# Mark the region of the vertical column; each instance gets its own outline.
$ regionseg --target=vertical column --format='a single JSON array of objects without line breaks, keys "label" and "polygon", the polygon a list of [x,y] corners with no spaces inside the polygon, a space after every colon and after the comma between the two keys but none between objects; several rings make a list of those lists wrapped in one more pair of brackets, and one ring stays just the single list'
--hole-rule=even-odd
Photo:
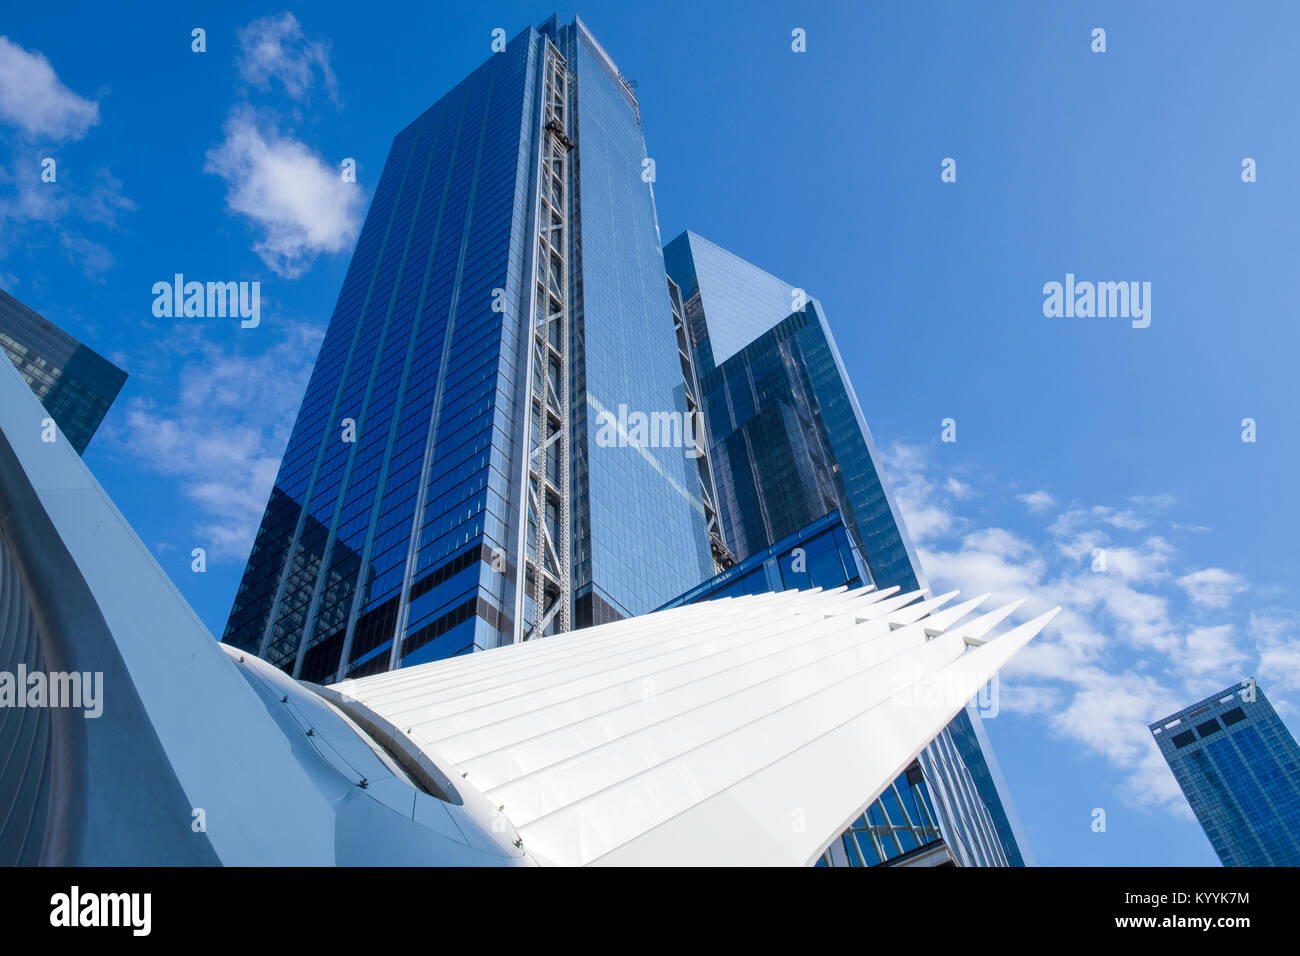
[{"label": "vertical column", "polygon": [[534,290],[531,323],[532,337],[530,352],[525,487],[527,517],[522,550],[526,592],[532,599],[531,614],[524,608],[516,615],[517,641],[571,628],[570,457],[569,415],[570,409],[569,355],[568,166],[573,143],[568,134],[569,104],[567,63],[548,40],[544,60],[534,259]]}]

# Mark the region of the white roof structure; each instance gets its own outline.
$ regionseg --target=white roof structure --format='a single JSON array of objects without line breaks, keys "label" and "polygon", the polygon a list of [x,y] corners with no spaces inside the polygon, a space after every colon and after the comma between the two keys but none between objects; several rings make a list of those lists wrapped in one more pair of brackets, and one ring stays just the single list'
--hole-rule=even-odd
[{"label": "white roof structure", "polygon": [[983,598],[948,606],[954,595],[835,590],[776,593],[689,605],[564,635],[321,688],[299,682],[257,658],[216,642],[62,435],[49,442],[44,409],[10,363],[0,360],[0,672],[75,672],[100,683],[102,712],[0,709],[0,740],[18,741],[0,765],[0,862],[69,865],[250,865],[809,864],[893,780],[995,672],[1045,625],[1055,611],[990,638],[1015,605],[972,617]]},{"label": "white roof structure", "polygon": [[451,776],[484,794],[519,831],[528,855],[544,863],[660,865],[709,864],[809,865],[876,798],[998,670],[1050,620],[1055,610],[989,640],[990,633],[1020,602],[971,618],[988,595],[948,607],[956,592],[928,599],[920,592],[841,590],[788,591],[689,605],[565,635],[333,685],[350,712],[363,708],[401,730],[416,748]]}]

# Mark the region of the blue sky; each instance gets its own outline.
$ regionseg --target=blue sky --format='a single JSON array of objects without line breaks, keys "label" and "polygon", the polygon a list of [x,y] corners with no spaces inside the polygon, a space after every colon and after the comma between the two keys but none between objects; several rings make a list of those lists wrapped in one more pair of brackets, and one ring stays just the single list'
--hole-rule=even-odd
[{"label": "blue sky", "polygon": [[[1300,9],[1290,4],[695,3],[591,3],[557,12],[581,15],[638,90],[665,239],[689,227],[821,299],[932,583],[1029,599],[1026,614],[1060,603],[1065,612],[1002,678],[999,716],[986,723],[1039,863],[1047,864],[1215,864],[1144,725],[1245,675],[1255,676],[1295,729],[1300,701],[1297,571],[1297,238],[1300,191],[1294,172]],[[25,4],[7,12],[0,42],[0,285],[132,373],[85,459],[208,625],[219,635],[359,225],[393,135],[489,55],[490,31],[540,23],[552,8],[525,3],[369,4],[86,5],[72,16]],[[197,279],[261,281],[263,323],[153,317],[151,286],[179,272]],[[1082,280],[1151,282],[1151,326],[1139,330],[1121,318],[1046,318],[1042,287],[1070,273]],[[336,170],[345,157],[357,160],[358,183],[341,184]],[[208,549],[207,573],[190,572],[191,548]],[[207,30],[207,52],[191,52],[191,28]],[[56,159],[57,182],[41,183],[42,158]],[[943,158],[956,159],[957,182],[940,182]],[[807,53],[790,51],[793,28],[807,31]],[[957,441],[940,441],[942,419],[957,421]],[[1256,160],[1257,182],[1242,182],[1242,158]],[[1106,29],[1106,53],[1091,52],[1095,27]],[[1242,442],[1242,419],[1256,420],[1257,441]],[[1092,831],[1093,809],[1107,810],[1106,832]],[[1107,571],[1092,571],[1094,548],[1106,549]]]}]

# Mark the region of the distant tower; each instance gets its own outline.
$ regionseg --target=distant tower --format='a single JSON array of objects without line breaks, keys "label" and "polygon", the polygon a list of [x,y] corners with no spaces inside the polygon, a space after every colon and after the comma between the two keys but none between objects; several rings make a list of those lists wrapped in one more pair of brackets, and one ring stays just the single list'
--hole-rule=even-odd
[{"label": "distant tower", "polygon": [[17,368],[74,449],[82,454],[126,380],[127,373],[57,327],[5,291],[0,289],[0,347]]},{"label": "distant tower", "polygon": [[[928,586],[924,573],[878,464],[877,451],[820,301],[688,230],[664,246],[668,272],[680,289],[686,331],[694,354],[720,522],[726,544],[744,568],[779,543],[834,512],[841,519],[853,554],[878,588],[898,587],[905,592]],[[933,789],[954,811],[948,815],[948,838],[961,865],[1025,865],[1025,857],[1014,814],[977,712],[969,707],[961,712],[921,757]],[[855,831],[886,830],[884,809],[875,820],[870,814],[855,825]],[[827,576],[826,585],[846,584],[854,575],[845,563],[845,577]],[[899,778],[900,793],[916,782]],[[856,850],[846,843],[849,863]]]},{"label": "distant tower", "polygon": [[1254,680],[1249,678],[1150,725],[1153,736],[1223,866],[1300,866],[1300,748]]}]

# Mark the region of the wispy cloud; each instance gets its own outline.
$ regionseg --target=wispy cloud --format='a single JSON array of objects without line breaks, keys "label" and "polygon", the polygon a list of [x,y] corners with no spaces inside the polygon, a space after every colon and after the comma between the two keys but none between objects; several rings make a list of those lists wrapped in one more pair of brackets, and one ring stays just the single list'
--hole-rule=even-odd
[{"label": "wispy cloud", "polygon": [[1214,609],[1226,608],[1232,601],[1233,597],[1247,589],[1244,579],[1237,575],[1220,568],[1205,568],[1183,575],[1177,579],[1178,585],[1183,588],[1190,600],[1200,607]]},{"label": "wispy cloud", "polygon": [[1236,644],[1234,627],[1230,623],[1193,629],[1187,636],[1185,649],[1180,658],[1181,663],[1192,673],[1197,675],[1210,674],[1217,676],[1229,673],[1247,663],[1247,654]]},{"label": "wispy cloud", "polygon": [[[359,185],[343,180],[340,167],[324,159],[290,129],[282,129],[274,111],[242,101],[233,107],[224,128],[224,141],[207,152],[204,171],[221,177],[227,183],[226,202],[230,212],[247,220],[256,236],[252,248],[269,269],[286,278],[296,278],[308,271],[320,254],[346,251],[360,228],[363,200]],[[240,31],[237,70],[244,85],[266,92],[278,87],[294,102],[308,98],[319,74],[332,98],[337,101],[337,83],[329,64],[327,43],[307,40],[297,19],[288,12],[255,20]]]},{"label": "wispy cloud", "polygon": [[83,181],[74,187],[63,180],[47,184],[40,179],[42,152],[21,145],[14,150],[11,163],[0,167],[0,259],[17,250],[29,253],[52,247],[59,249],[90,278],[99,279],[115,262],[109,244],[101,234],[93,239],[88,235],[116,229],[122,213],[133,211],[137,204],[123,193],[122,184],[105,168],[93,173],[93,185],[86,189]]},{"label": "wispy cloud", "polygon": [[231,211],[247,218],[261,235],[252,248],[269,268],[285,278],[295,278],[307,271],[320,253],[335,253],[348,248],[360,225],[362,198],[358,185],[342,181],[338,170],[318,157],[304,143],[275,131],[265,116],[248,109],[239,109],[227,120],[225,142],[208,153],[204,170],[221,176],[227,182],[227,203]]},{"label": "wispy cloud", "polygon": [[1032,513],[1043,513],[1056,504],[1053,496],[1044,490],[1037,490],[1030,493],[1020,494],[1016,496]]},{"label": "wispy cloud", "polygon": [[[8,163],[0,167],[0,258],[16,251],[28,253],[52,247],[62,251],[91,278],[98,279],[114,264],[108,243],[88,237],[87,231],[117,228],[119,214],[135,209],[135,203],[124,195],[122,184],[105,168],[70,178],[66,151],[53,148],[85,137],[100,118],[100,104],[75,93],[62,83],[47,58],[38,51],[29,51],[0,35],[0,125],[14,129]],[[45,177],[47,160],[53,161],[48,182]]]},{"label": "wispy cloud", "polygon": [[95,242],[78,233],[70,231],[62,231],[59,236],[60,245],[69,260],[80,267],[87,277],[94,279],[100,277],[112,267],[114,260],[111,252],[106,246]]},{"label": "wispy cloud", "polygon": [[928,464],[923,449],[917,446],[896,444],[886,449],[885,464],[893,495],[906,516],[906,527],[913,541],[919,543],[946,535],[956,531],[956,522],[950,508],[942,507],[942,502],[950,497],[928,473]]},{"label": "wispy cloud", "polygon": [[278,323],[280,338],[259,355],[248,355],[238,346],[223,346],[178,331],[167,344],[175,352],[188,355],[168,393],[180,397],[176,404],[137,398],[128,404],[121,423],[108,436],[119,454],[130,457],[136,465],[177,479],[181,493],[194,508],[185,530],[192,538],[185,548],[205,547],[210,559],[245,560],[270,492],[320,339],[320,332],[306,324]]},{"label": "wispy cloud", "polygon": [[1072,508],[1060,513],[1049,528],[1054,534],[1062,536],[1069,535],[1081,528],[1104,525],[1124,530],[1137,531],[1147,526],[1149,519],[1131,509],[1119,509],[1102,505],[1096,505],[1089,508]]},{"label": "wispy cloud", "polygon": [[242,81],[260,90],[270,90],[273,80],[278,82],[292,99],[299,100],[308,96],[319,73],[329,95],[337,101],[337,80],[329,64],[329,43],[307,39],[297,18],[287,11],[277,15],[264,17],[252,22],[239,31],[238,73]]},{"label": "wispy cloud", "polygon": [[99,104],[71,91],[60,81],[48,59],[40,52],[27,50],[0,35],[0,122],[16,128],[27,138],[55,143],[83,138],[89,129],[99,121]]},{"label": "wispy cloud", "polygon": [[1252,611],[1249,620],[1249,630],[1252,640],[1261,650],[1259,670],[1261,674],[1269,674],[1271,682],[1275,682],[1287,691],[1300,693],[1300,617],[1295,612],[1281,609],[1268,609],[1260,611]]},{"label": "wispy cloud", "polygon": [[886,469],[908,526],[920,515],[919,556],[935,591],[958,587],[968,595],[989,591],[997,602],[1028,598],[1021,615],[1037,614],[1059,603],[1064,608],[1051,627],[1012,662],[1005,671],[1000,701],[1008,712],[1032,714],[1057,734],[1116,767],[1120,793],[1131,803],[1187,813],[1186,805],[1147,728],[1148,723],[1247,674],[1256,675],[1282,710],[1290,707],[1284,693],[1300,691],[1300,653],[1294,640],[1300,615],[1284,608],[1251,615],[1248,622],[1225,616],[1246,583],[1226,569],[1199,567],[1173,543],[1174,522],[1161,523],[1151,513],[1174,508],[1174,499],[1161,495],[1129,500],[1124,505],[1056,506],[1057,498],[1045,489],[1015,496],[1028,510],[1008,509],[1008,527],[992,526],[988,516],[1007,503],[994,495],[980,496],[978,483],[964,484],[959,495],[922,447],[897,445],[886,450]]}]

